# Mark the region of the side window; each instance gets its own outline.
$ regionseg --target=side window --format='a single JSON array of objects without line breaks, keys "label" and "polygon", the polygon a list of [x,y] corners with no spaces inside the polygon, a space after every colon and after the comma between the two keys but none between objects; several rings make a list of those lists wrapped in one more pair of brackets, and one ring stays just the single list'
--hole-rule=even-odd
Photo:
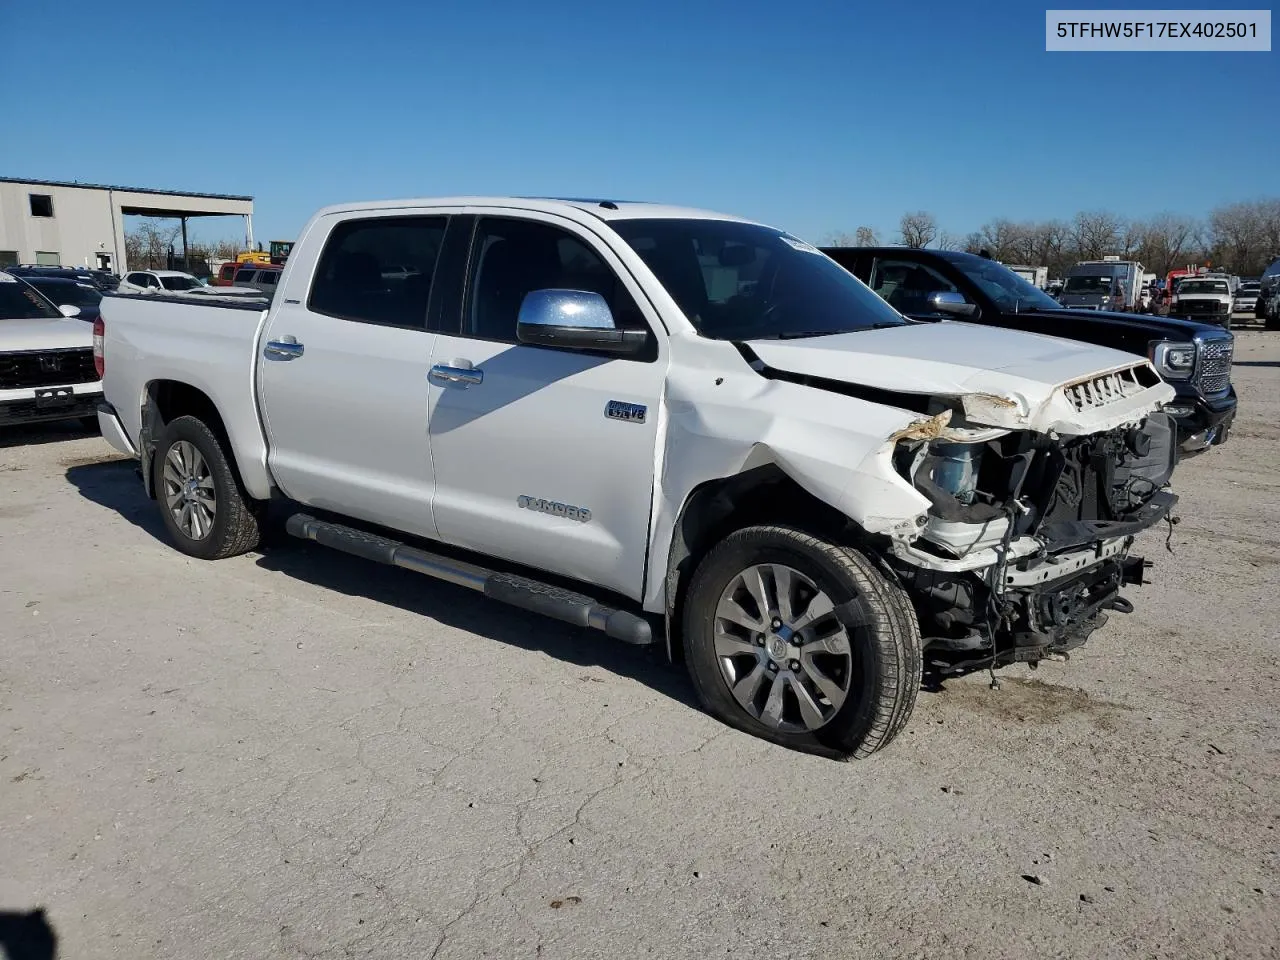
[{"label": "side window", "polygon": [[252,281],[254,276],[255,271],[252,269],[241,269],[235,274],[234,281],[236,283],[248,283]]},{"label": "side window", "polygon": [[534,290],[555,288],[597,292],[608,302],[617,326],[624,329],[648,329],[647,324],[626,288],[607,264],[583,240],[560,228],[540,222],[486,217],[479,222],[475,235],[463,335],[515,344],[518,312],[526,294]]},{"label": "side window", "polygon": [[146,286],[154,288],[160,288],[161,284],[158,278],[151,274],[143,274],[144,282]]},{"label": "side window", "polygon": [[907,260],[877,257],[872,266],[869,286],[888,303],[900,312],[907,314],[934,313],[928,302],[929,294],[942,291],[959,292],[955,286],[932,267]]},{"label": "side window", "polygon": [[272,270],[262,271],[258,281],[264,285],[271,286],[276,285],[280,272]]},{"label": "side window", "polygon": [[135,286],[147,287],[147,277],[145,274],[137,273],[130,273],[127,278],[127,282]]},{"label": "side window", "polygon": [[425,330],[427,306],[433,274],[447,223],[447,217],[392,217],[343,221],[333,229],[320,256],[308,301],[310,310],[346,320]]}]

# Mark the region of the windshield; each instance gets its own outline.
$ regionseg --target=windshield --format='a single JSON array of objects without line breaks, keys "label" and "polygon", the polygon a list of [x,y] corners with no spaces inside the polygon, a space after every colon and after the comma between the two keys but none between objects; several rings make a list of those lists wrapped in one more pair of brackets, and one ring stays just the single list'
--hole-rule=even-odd
[{"label": "windshield", "polygon": [[47,281],[32,280],[31,284],[56,303],[80,306],[97,306],[102,299],[102,294],[96,290],[77,283],[51,283]]},{"label": "windshield", "polygon": [[179,291],[187,291],[201,287],[202,285],[196,278],[189,276],[180,275],[176,276],[161,276],[159,279],[164,289]]},{"label": "windshield", "polygon": [[1225,294],[1229,292],[1228,284],[1223,281],[1187,280],[1178,285],[1178,291],[1180,295],[1195,294]]},{"label": "windshield", "polygon": [[953,263],[998,306],[1002,312],[1013,312],[1044,309],[1061,309],[1060,305],[1051,297],[1026,279],[999,263],[983,259],[957,258]]},{"label": "windshield", "polygon": [[61,318],[61,313],[32,287],[0,272],[0,320],[15,319]]},{"label": "windshield", "polygon": [[1078,276],[1068,278],[1064,290],[1065,294],[1110,294],[1112,287],[1112,278],[1104,276]]},{"label": "windshield", "polygon": [[615,220],[611,225],[647,264],[701,335],[711,339],[766,339],[825,335],[911,323],[851,274],[814,247],[775,229],[734,221],[687,219]]}]

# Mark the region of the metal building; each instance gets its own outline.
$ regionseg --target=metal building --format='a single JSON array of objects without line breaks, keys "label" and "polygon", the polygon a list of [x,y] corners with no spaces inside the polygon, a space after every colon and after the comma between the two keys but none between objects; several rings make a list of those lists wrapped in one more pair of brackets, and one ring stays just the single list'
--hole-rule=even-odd
[{"label": "metal building", "polygon": [[196,217],[239,215],[244,218],[247,249],[252,249],[253,197],[202,193],[174,192],[151,189],[0,177],[0,268],[18,263],[81,266],[123,274],[129,267],[125,254],[125,215],[181,218],[183,250],[185,254],[187,220]]}]

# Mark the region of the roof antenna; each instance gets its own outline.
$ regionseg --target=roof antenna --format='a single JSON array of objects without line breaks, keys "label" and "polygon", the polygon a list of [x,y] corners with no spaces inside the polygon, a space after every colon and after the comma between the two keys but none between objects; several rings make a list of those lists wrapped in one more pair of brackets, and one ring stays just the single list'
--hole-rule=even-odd
[{"label": "roof antenna", "polygon": [[598,203],[601,208],[612,210],[618,210],[619,208],[615,202],[609,200],[605,200]]}]

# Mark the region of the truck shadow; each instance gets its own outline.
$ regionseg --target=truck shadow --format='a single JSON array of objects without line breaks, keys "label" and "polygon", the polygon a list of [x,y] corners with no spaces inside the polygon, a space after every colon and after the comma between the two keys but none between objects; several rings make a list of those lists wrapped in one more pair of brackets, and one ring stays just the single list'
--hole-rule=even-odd
[{"label": "truck shadow", "polygon": [[112,451],[96,461],[67,461],[65,476],[84,498],[111,510],[157,539],[166,542],[166,533],[156,505],[147,498],[137,472],[137,462],[129,458],[121,458]]},{"label": "truck shadow", "polygon": [[700,709],[692,685],[682,666],[667,663],[663,637],[648,647],[632,647],[598,632],[574,627],[550,618],[518,610],[461,587],[405,570],[354,557],[291,537],[283,530],[287,509],[271,515],[265,532],[263,551],[256,561],[260,567],[333,592],[369,599],[444,625],[524,650],[535,651],[578,667],[596,667],[633,680],[693,709]]},{"label": "truck shadow", "polygon": [[[575,628],[555,620],[511,608],[457,586],[297,540],[284,531],[284,519],[297,508],[284,504],[270,508],[257,565],[327,590],[373,600],[440,623],[522,649],[539,652],[579,667],[596,667],[629,678],[694,709],[699,709],[692,686],[681,666],[667,664],[662,640],[649,647],[631,647],[597,632]],[[168,537],[155,504],[145,496],[133,459],[104,459],[99,462],[70,464],[64,475],[83,497],[116,513],[168,546]]]}]

